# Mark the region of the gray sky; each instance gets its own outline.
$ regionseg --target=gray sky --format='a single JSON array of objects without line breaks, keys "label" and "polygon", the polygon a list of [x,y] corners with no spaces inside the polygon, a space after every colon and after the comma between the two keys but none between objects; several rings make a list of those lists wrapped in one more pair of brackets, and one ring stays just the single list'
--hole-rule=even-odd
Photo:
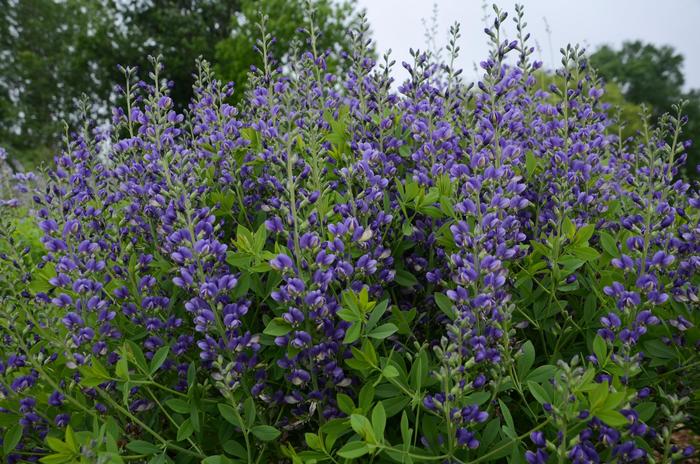
[{"label": "gray sky", "polygon": [[[591,50],[602,44],[618,46],[624,41],[637,39],[661,45],[670,45],[684,55],[685,88],[700,88],[700,0],[519,0],[497,0],[497,4],[510,13],[507,32],[511,35],[516,30],[511,20],[515,3],[524,4],[529,31],[541,48],[541,56],[536,50],[535,57],[544,61],[546,67],[552,67],[552,57],[559,64],[559,49],[569,43],[578,43]],[[390,48],[398,66],[404,60],[409,61],[408,47],[425,49],[423,19],[430,21],[434,4],[438,5],[438,46],[446,45],[449,26],[457,20],[461,25],[461,62],[466,78],[474,77],[473,65],[486,57],[487,49],[483,18],[482,0],[357,0],[359,7],[366,10],[380,53]],[[551,48],[545,24],[545,17],[551,31]],[[406,75],[399,69],[396,76],[401,78]],[[492,13],[490,0],[488,12]]]}]

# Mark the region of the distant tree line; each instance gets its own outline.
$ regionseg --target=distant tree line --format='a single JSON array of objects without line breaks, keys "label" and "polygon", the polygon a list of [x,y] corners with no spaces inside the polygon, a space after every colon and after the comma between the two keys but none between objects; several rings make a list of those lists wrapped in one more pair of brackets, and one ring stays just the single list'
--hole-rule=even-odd
[{"label": "distant tree line", "polygon": [[[302,23],[305,0],[0,0],[0,146],[4,146],[12,157],[30,165],[49,159],[61,138],[63,121],[77,122],[80,97],[86,94],[90,116],[107,118],[106,109],[114,98],[114,85],[119,83],[118,64],[148,69],[147,55],[162,54],[166,65],[166,75],[173,81],[172,98],[178,106],[186,105],[192,94],[194,63],[200,55],[212,63],[218,78],[236,83],[236,100],[245,94],[247,71],[260,59],[254,47],[259,33],[256,26],[260,11],[270,15],[268,28],[277,41],[272,52],[276,59],[282,60],[298,36],[295,25]],[[624,120],[630,121],[643,103],[656,116],[671,110],[673,104],[687,99],[685,111],[690,119],[684,135],[695,142],[689,151],[688,175],[698,175],[694,167],[700,162],[700,90],[684,91],[683,56],[670,47],[635,42],[624,42],[618,50],[605,45],[590,55],[590,62],[608,84],[606,99],[622,108]],[[347,30],[358,17],[354,1],[310,0],[316,11],[316,21],[322,32],[318,43],[324,48],[348,48]],[[627,126],[628,134],[637,128]]]},{"label": "distant tree line", "polygon": [[684,90],[685,81],[682,69],[684,57],[670,46],[657,46],[639,41],[624,42],[618,50],[605,45],[590,56],[590,62],[602,78],[618,86],[625,100],[636,105],[646,105],[650,110],[652,115],[657,117],[664,113],[673,111],[673,105],[683,101],[687,102],[684,108],[688,121],[684,131],[684,139],[694,142],[688,151],[688,161],[686,165],[686,171],[689,176],[697,178],[700,174],[696,168],[700,161],[700,89]]},{"label": "distant tree line", "polygon": [[[244,94],[247,70],[260,59],[254,48],[258,33],[256,26],[261,12],[269,15],[268,30],[277,41],[271,52],[275,59],[282,60],[297,35],[296,25],[303,24],[304,4],[307,0],[0,0],[0,146],[4,146],[11,156],[30,164],[49,159],[61,137],[64,120],[73,123],[78,119],[81,96],[86,94],[91,116],[107,118],[106,111],[114,97],[114,86],[120,83],[118,65],[136,66],[145,73],[149,70],[148,55],[162,54],[167,69],[165,74],[173,81],[172,98],[178,106],[186,105],[192,94],[193,72],[197,58],[201,56],[213,64],[219,78],[236,82],[235,99]],[[315,11],[315,21],[324,30],[318,42],[321,48],[344,47],[349,43],[345,33],[357,17],[353,1],[309,0]]]}]

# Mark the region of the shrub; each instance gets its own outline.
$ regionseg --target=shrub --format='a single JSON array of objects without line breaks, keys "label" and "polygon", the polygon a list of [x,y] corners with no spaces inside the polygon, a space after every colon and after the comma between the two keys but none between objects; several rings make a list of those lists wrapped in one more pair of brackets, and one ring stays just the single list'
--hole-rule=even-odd
[{"label": "shrub", "polygon": [[[644,115],[640,135],[625,141],[612,132],[600,85],[579,47],[562,49],[562,67],[548,89],[538,87],[521,8],[516,9],[517,40],[504,40],[502,28],[507,15],[496,8],[493,26],[486,30],[493,46],[476,89],[464,84],[459,71],[415,50],[406,81],[393,91],[390,57],[377,64],[369,48],[366,23],[354,30],[347,75],[328,74],[312,22],[306,27],[309,49],[283,65],[269,60],[270,37],[261,24],[263,68],[253,70],[253,85],[241,109],[227,103],[235,87],[213,80],[208,63],[199,62],[193,101],[184,113],[174,109],[158,58],[147,83],[125,68],[124,107],[115,109],[110,133],[86,126],[68,140],[49,177],[49,186],[34,196],[44,252],[34,265],[27,257],[7,266],[2,308],[2,446],[9,462],[372,462],[673,462],[690,456],[694,450],[673,444],[672,433],[697,411],[700,197],[676,175],[685,160],[681,108],[652,125]],[[454,26],[448,51],[453,62],[458,51],[459,27]]]}]

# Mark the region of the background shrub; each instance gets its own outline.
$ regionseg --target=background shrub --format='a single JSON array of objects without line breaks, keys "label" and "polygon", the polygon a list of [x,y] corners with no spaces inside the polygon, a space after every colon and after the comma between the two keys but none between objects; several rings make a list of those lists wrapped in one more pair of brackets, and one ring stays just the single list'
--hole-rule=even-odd
[{"label": "background shrub", "polygon": [[[86,123],[67,138],[44,187],[33,196],[44,251],[35,257],[4,229],[1,375],[3,451],[9,462],[364,462],[674,462],[690,456],[693,448],[674,445],[672,433],[697,412],[700,197],[677,173],[685,161],[682,104],[653,124],[643,115],[639,135],[625,140],[601,99],[604,91],[579,47],[562,49],[562,67],[548,87],[541,86],[520,7],[515,10],[516,39],[505,39],[501,28],[508,16],[497,9],[488,35],[493,46],[476,89],[462,83],[459,70],[435,63],[430,55],[415,50],[412,63],[402,63],[409,77],[394,91],[389,55],[376,62],[364,22],[354,30],[343,73],[329,71],[326,62],[340,58],[319,48],[312,11],[306,16],[307,47],[284,67],[273,59],[272,39],[262,20],[258,45],[263,59],[239,108],[230,104],[233,86],[214,79],[209,64],[200,60],[190,105],[180,113],[174,106],[159,58],[146,82],[125,67],[124,107],[115,108],[109,132]],[[448,53],[456,57],[459,28],[454,26]]]}]

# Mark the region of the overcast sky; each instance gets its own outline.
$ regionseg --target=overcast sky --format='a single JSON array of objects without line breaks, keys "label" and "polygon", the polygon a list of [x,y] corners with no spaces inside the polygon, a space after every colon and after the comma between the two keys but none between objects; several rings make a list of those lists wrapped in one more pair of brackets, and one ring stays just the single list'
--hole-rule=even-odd
[{"label": "overcast sky", "polygon": [[[498,0],[499,7],[510,12],[507,32],[512,33],[516,30],[511,20],[515,3],[524,3],[529,32],[539,44],[541,54],[536,51],[535,56],[544,61],[549,68],[553,59],[559,63],[559,49],[568,43],[578,43],[591,50],[602,44],[618,46],[624,41],[639,39],[650,43],[670,45],[683,54],[686,88],[700,88],[700,0],[521,0],[517,2],[510,0]],[[424,29],[421,19],[431,20],[434,3],[438,6],[438,46],[444,46],[450,25],[457,20],[461,25],[461,64],[467,77],[474,76],[474,65],[486,57],[487,49],[483,18],[483,0],[357,0],[359,7],[365,8],[380,52],[390,49],[398,64],[409,59],[408,48],[425,48]],[[549,42],[546,23],[551,31],[551,48]],[[489,5],[488,13],[493,13]],[[398,77],[405,75],[399,72]]]}]

